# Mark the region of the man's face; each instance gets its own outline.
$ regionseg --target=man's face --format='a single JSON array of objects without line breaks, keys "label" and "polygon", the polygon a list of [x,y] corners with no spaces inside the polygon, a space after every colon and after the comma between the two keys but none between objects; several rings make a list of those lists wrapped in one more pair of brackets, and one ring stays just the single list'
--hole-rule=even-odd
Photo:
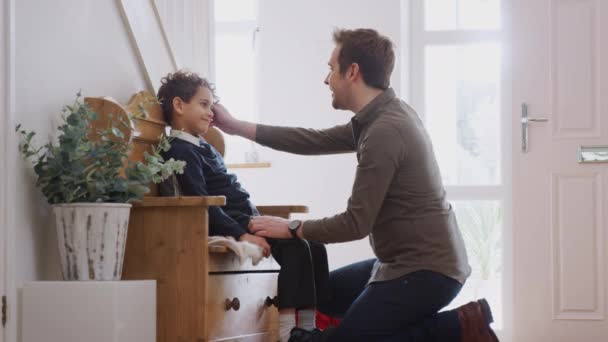
[{"label": "man's face", "polygon": [[341,75],[338,59],[341,47],[338,44],[334,49],[331,55],[330,60],[328,63],[330,70],[324,81],[324,83],[328,85],[332,94],[332,106],[336,109],[348,109],[348,105],[350,97],[350,85],[345,75]]},{"label": "man's face", "polygon": [[186,132],[196,136],[198,136],[206,133],[213,120],[214,113],[210,110],[213,103],[213,99],[211,91],[205,87],[199,87],[197,91],[189,102],[182,102],[180,110],[181,111],[180,115],[183,123],[183,127]]}]

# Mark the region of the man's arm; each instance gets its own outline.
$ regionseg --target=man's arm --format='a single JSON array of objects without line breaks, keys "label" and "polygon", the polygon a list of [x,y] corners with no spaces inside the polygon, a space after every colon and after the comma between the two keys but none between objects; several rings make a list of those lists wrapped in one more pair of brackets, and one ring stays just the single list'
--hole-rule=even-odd
[{"label": "man's arm", "polygon": [[353,152],[356,148],[352,133],[352,129],[350,123],[323,130],[270,126],[253,123],[235,119],[222,105],[216,104],[213,109],[215,115],[213,124],[228,134],[235,134],[263,145],[278,150],[292,153],[308,155],[331,154]]},{"label": "man's arm", "polygon": [[355,146],[350,123],[345,125],[336,126],[328,129],[320,130],[300,128],[281,127],[262,125],[257,124],[256,142],[262,145],[278,150],[291,153],[306,155],[311,155],[332,154],[354,152]]},{"label": "man's arm", "polygon": [[[407,151],[403,138],[395,128],[385,123],[372,128],[363,145],[351,196],[349,200],[347,210],[343,213],[325,219],[305,221],[297,233],[298,237],[324,243],[343,242],[361,239],[368,235],[372,230],[381,207],[384,202],[396,171],[401,161],[406,157]],[[291,238],[291,234],[288,229],[288,220],[281,218],[266,216],[252,218],[248,229],[259,236],[284,239]]]}]

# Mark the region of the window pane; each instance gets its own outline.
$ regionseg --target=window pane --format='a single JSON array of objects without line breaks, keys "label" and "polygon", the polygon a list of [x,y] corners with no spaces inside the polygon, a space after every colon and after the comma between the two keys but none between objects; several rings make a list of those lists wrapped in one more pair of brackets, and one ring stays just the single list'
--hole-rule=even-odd
[{"label": "window pane", "polygon": [[430,31],[445,30],[470,30],[499,29],[501,25],[500,20],[500,0],[424,0],[425,22],[425,29]]},{"label": "window pane", "polygon": [[[252,32],[245,31],[234,33],[216,33],[215,65],[216,77],[215,81],[217,94],[224,105],[238,118],[249,121],[255,121],[255,57],[252,44]],[[227,162],[242,162],[245,157],[245,152],[251,148],[250,144],[243,139],[232,139],[228,136],[226,158]]]},{"label": "window pane", "polygon": [[491,307],[495,323],[495,328],[501,329],[503,322],[502,277],[503,272],[502,257],[502,208],[499,201],[457,201],[452,203],[463,235],[470,264],[472,268],[472,273],[457,297],[445,310],[449,310],[481,298],[487,299]]},{"label": "window pane", "polygon": [[215,22],[236,21],[248,21],[256,19],[256,0],[217,0],[214,2],[215,14]]},{"label": "window pane", "polygon": [[500,181],[500,46],[494,42],[482,44],[442,46],[427,46],[425,52],[425,122],[432,139],[444,182],[448,185],[497,185]]}]

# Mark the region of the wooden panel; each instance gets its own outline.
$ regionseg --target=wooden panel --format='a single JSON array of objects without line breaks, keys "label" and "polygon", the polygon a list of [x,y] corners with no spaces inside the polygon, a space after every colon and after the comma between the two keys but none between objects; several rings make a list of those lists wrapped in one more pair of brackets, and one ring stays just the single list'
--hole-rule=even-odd
[{"label": "wooden panel", "polygon": [[162,108],[161,108],[155,95],[148,91],[141,91],[131,96],[126,106],[128,111],[134,115],[139,118],[144,118],[151,122],[155,122],[164,126],[166,125],[162,112]]},{"label": "wooden panel", "polygon": [[599,89],[599,40],[600,36],[598,15],[600,14],[598,0],[553,0],[553,22],[552,33],[553,55],[552,68],[553,110],[555,114],[555,123],[554,127],[556,135],[560,137],[599,137],[601,128],[599,105],[600,96]]},{"label": "wooden panel", "polygon": [[252,265],[251,258],[248,258],[245,263],[241,264],[238,256],[229,250],[224,253],[209,253],[209,272],[231,272],[254,271],[276,271],[280,270],[280,266],[272,256],[262,259],[256,266]]},{"label": "wooden panel", "polygon": [[[209,293],[207,309],[209,332],[209,340],[215,340],[219,339],[266,332],[278,330],[278,311],[275,306],[265,307],[265,298],[276,296],[278,275],[274,273],[259,273],[252,274],[209,275]],[[226,299],[231,301],[237,297],[241,307],[236,311],[232,309],[226,311]]]},{"label": "wooden panel", "polygon": [[601,208],[603,207],[602,182],[600,174],[554,174],[552,178],[552,200],[553,256],[554,314],[556,319],[564,319],[568,320],[577,319],[604,319],[604,248],[602,231],[604,227]]},{"label": "wooden panel", "polygon": [[[94,133],[96,130],[106,130],[111,121],[118,127],[123,134],[126,140],[130,139],[131,135],[131,132],[128,127],[125,127],[118,122],[117,123],[118,118],[127,124],[130,122],[127,112],[120,104],[111,98],[85,97],[84,101],[94,112],[98,114],[97,120],[92,123]],[[90,139],[96,139],[96,134],[94,134]]]},{"label": "wooden panel", "polygon": [[123,275],[123,279],[133,280],[148,279],[157,280],[157,341],[169,342],[180,341],[196,341],[205,339],[206,324],[205,315],[205,302],[207,287],[207,226],[208,218],[206,209],[197,206],[177,207],[157,207],[134,207],[131,212]]},{"label": "wooden panel", "polygon": [[133,119],[134,129],[134,138],[140,141],[140,143],[144,143],[150,146],[150,153],[152,146],[156,146],[159,142],[161,136],[165,134],[165,126],[164,122],[160,122],[151,119],[135,118]]}]

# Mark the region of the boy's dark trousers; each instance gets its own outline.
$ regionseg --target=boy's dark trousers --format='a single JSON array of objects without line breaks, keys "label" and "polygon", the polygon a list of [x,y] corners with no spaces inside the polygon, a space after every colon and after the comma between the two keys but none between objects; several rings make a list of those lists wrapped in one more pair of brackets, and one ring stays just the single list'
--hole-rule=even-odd
[{"label": "boy's dark trousers", "polygon": [[[327,254],[324,244],[297,239],[275,239],[267,238],[267,242],[271,245],[272,255],[281,267],[278,279],[278,301],[277,305],[279,309],[292,308],[298,309],[315,308],[317,304],[329,300],[329,272]],[[259,215],[259,211],[249,204],[244,208],[231,211],[227,209],[226,213],[234,219],[247,231],[251,217]]]},{"label": "boy's dark trousers", "polygon": [[278,279],[278,309],[291,308],[300,309],[315,308],[317,304],[328,300],[329,294],[329,275],[327,255],[325,245],[298,239],[267,239],[272,248],[272,255],[276,261],[280,264],[281,268]]}]

